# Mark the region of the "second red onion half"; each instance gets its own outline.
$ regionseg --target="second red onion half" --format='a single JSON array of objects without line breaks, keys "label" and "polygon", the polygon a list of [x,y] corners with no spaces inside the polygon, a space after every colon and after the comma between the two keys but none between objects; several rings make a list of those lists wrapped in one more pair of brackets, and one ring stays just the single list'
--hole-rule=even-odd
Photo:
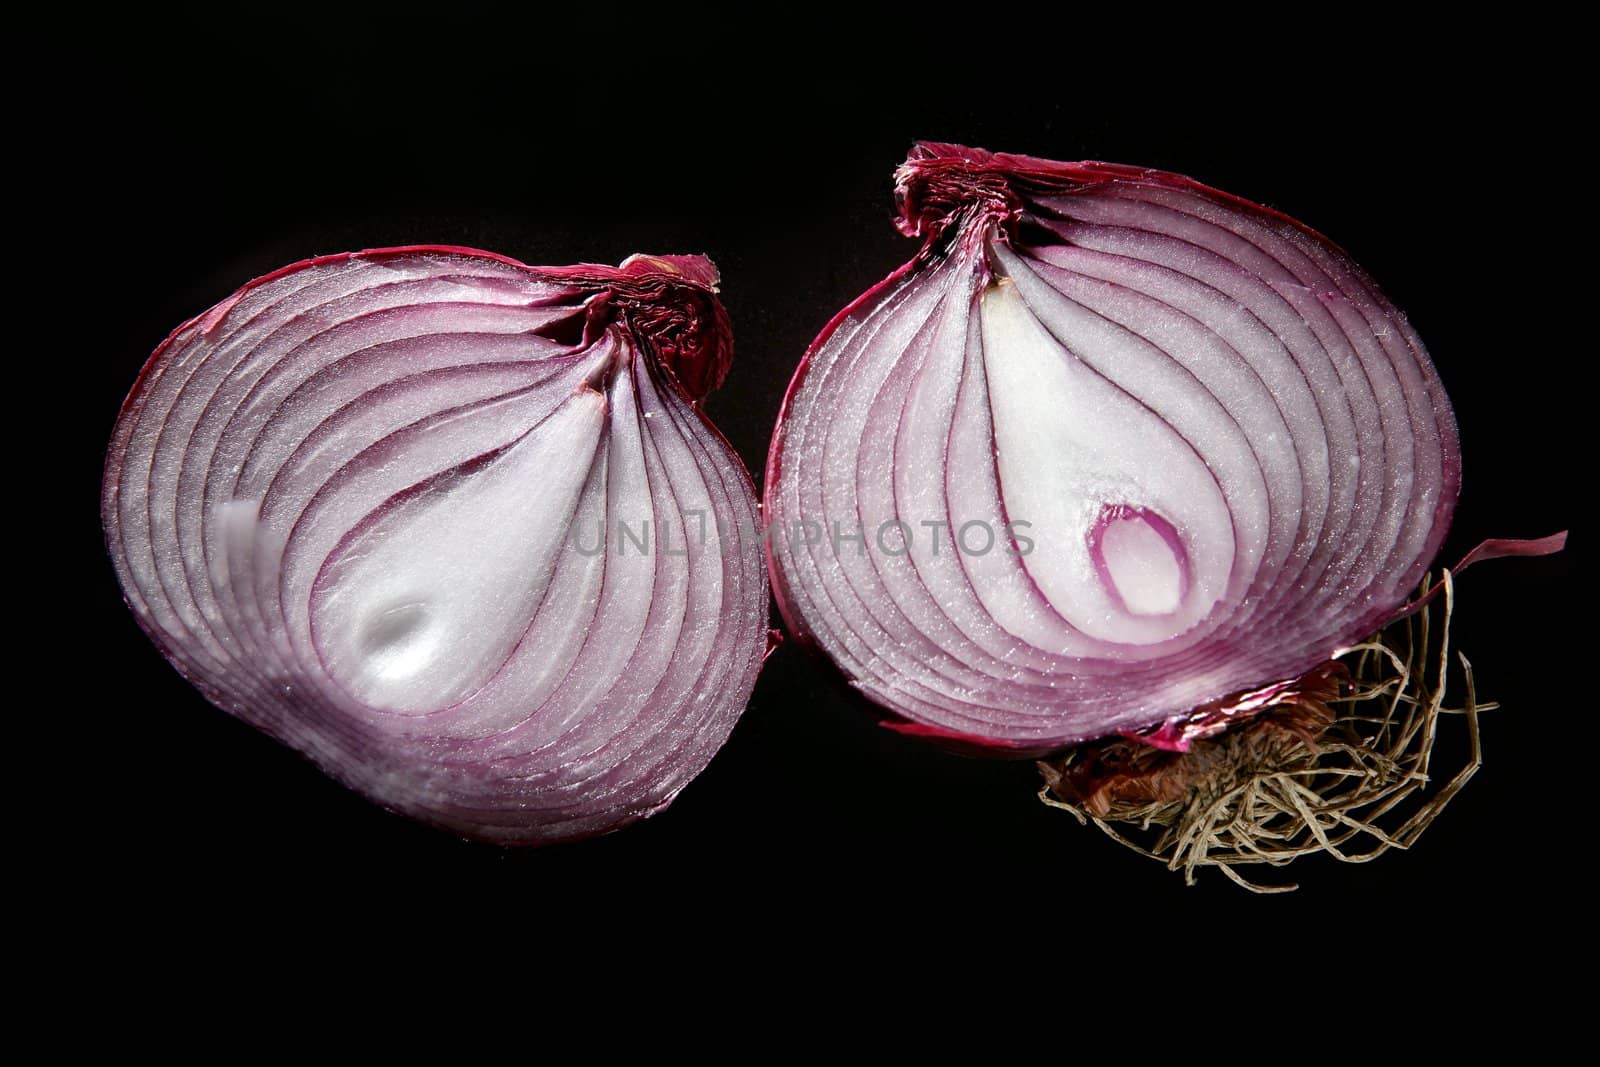
[{"label": "second red onion half", "polygon": [[1457,498],[1461,462],[1452,410],[1419,337],[1371,279],[1331,242],[1289,217],[1174,174],[1101,163],[1061,163],[940,144],[919,144],[896,176],[900,229],[925,241],[916,258],[840,312],[809,349],[792,382],[771,444],[765,494],[771,574],[786,623],[840,666],[852,684],[909,730],[1020,755],[1124,733],[1180,748],[1197,729],[1192,709],[1298,677],[1391,620],[1440,549]]},{"label": "second red onion half", "polygon": [[620,266],[531,267],[471,248],[413,247],[322,257],[264,276],[180,328],[152,355],[124,405],[107,457],[101,509],[111,560],[136,618],[174,665],[213,702],[311,758],[327,772],[380,804],[463,835],[503,844],[536,844],[601,833],[663,809],[712,759],[747,703],[767,645],[767,579],[752,537],[758,519],[754,488],[740,460],[698,407],[728,372],[732,339],[711,263],[702,257],[632,257]]}]

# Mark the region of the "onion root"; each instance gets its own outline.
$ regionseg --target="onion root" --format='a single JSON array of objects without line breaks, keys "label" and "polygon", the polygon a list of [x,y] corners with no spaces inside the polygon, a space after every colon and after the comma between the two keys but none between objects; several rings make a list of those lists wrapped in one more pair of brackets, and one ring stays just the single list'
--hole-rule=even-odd
[{"label": "onion root", "polygon": [[[1214,867],[1243,888],[1260,893],[1291,892],[1296,884],[1247,879],[1240,868],[1281,867],[1307,855],[1326,854],[1344,862],[1365,863],[1394,848],[1408,849],[1482,765],[1478,714],[1498,706],[1477,700],[1471,664],[1458,652],[1466,693],[1462,707],[1445,707],[1454,591],[1449,569],[1441,581],[1445,595],[1285,687],[1287,697],[1222,733],[1194,741],[1185,752],[1163,750],[1135,738],[1117,738],[1080,747],[1038,764],[1046,783],[1038,795],[1045,804],[1066,811],[1140,854],[1162,861],[1193,885],[1201,868]],[[1464,723],[1469,752],[1465,765],[1430,796],[1433,752],[1447,717]]]}]

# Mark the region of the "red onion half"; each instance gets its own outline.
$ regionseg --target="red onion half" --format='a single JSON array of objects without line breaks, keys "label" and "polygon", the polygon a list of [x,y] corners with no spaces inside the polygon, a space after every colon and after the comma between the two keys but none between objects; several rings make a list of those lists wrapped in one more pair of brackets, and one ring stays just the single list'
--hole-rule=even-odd
[{"label": "red onion half", "polygon": [[111,557],[129,606],[168,659],[213,702],[308,756],[331,775],[385,806],[464,835],[505,844],[542,843],[603,832],[663,809],[721,747],[749,698],[766,647],[767,585],[758,554],[739,545],[758,517],[754,488],[740,460],[697,408],[728,372],[732,340],[713,265],[702,257],[633,257],[620,266],[539,268],[473,249],[414,247],[329,256],[296,264],[257,280],[176,331],[152,356],[121,410],[106,465],[101,511]]},{"label": "red onion half", "polygon": [[926,240],[917,257],[842,311],[811,346],[791,384],[770,450],[765,499],[774,590],[789,626],[828,654],[862,692],[921,732],[1025,754],[1131,731],[1179,748],[1192,733],[1191,709],[1237,694],[1245,708],[1392,619],[1442,544],[1456,499],[1461,469],[1454,418],[1433,366],[1405,319],[1343,251],[1292,218],[1173,174],[1102,163],[1060,163],[939,144],[919,144],[897,174],[898,228]]}]

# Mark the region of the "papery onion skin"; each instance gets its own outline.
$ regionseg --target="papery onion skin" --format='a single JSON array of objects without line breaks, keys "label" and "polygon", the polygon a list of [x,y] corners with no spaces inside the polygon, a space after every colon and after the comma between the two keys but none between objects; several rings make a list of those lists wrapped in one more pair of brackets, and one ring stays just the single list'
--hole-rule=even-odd
[{"label": "papery onion skin", "polygon": [[[1432,363],[1407,321],[1341,249],[1289,217],[1176,174],[1103,163],[1063,163],[925,142],[897,173],[898,228],[926,240],[916,257],[837,314],[807,351],[788,389],[769,453],[764,500],[773,591],[790,631],[819,649],[903,731],[997,754],[1034,755],[1113,734],[1151,734],[1181,748],[1191,710],[1297,678],[1391,619],[1443,544],[1461,481],[1455,418]],[[992,552],[966,552],[949,537],[935,550],[941,522],[950,534],[978,522],[999,537]],[[885,522],[931,530],[924,540],[871,546]],[[867,551],[815,535],[866,531]]]},{"label": "papery onion skin", "polygon": [[664,809],[720,748],[746,705],[768,645],[766,574],[748,536],[759,520],[754,486],[737,455],[698,408],[731,364],[731,333],[710,261],[698,256],[632,257],[620,266],[531,267],[491,252],[446,246],[414,246],[317,257],[264,276],[179,328],[151,355],[123,406],[107,456],[101,508],[108,550],[127,603],[160,651],[211,701],[307,756],[333,777],[385,807],[467,837],[503,845],[544,844],[607,832]]}]

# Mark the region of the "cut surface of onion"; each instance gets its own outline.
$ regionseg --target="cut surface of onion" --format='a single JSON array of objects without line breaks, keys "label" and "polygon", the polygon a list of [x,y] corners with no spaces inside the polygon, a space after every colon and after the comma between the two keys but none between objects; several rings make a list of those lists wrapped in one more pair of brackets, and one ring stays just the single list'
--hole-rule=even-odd
[{"label": "cut surface of onion", "polygon": [[914,731],[1024,755],[1124,732],[1163,731],[1180,745],[1191,708],[1298,676],[1390,620],[1424,573],[1446,535],[1461,477],[1453,411],[1419,338],[1367,275],[1327,239],[1283,215],[1174,174],[1101,163],[1061,163],[940,144],[919,144],[897,175],[898,227],[926,240],[916,258],[840,312],[809,349],[791,383],[769,453],[765,497],[774,592],[790,629],[825,652],[860,690]]},{"label": "cut surface of onion", "polygon": [[386,807],[466,836],[504,844],[537,844],[602,833],[660,810],[710,762],[745,707],[766,649],[767,581],[750,535],[758,521],[754,488],[740,460],[698,408],[728,371],[732,339],[711,263],[702,257],[632,257],[620,266],[531,267],[480,250],[417,246],[331,256],[298,263],[254,282],[176,331],[151,357],[123,407],[108,454],[101,510],[111,558],[128,604],[158,647],[211,701],[306,755],[337,779]]}]

